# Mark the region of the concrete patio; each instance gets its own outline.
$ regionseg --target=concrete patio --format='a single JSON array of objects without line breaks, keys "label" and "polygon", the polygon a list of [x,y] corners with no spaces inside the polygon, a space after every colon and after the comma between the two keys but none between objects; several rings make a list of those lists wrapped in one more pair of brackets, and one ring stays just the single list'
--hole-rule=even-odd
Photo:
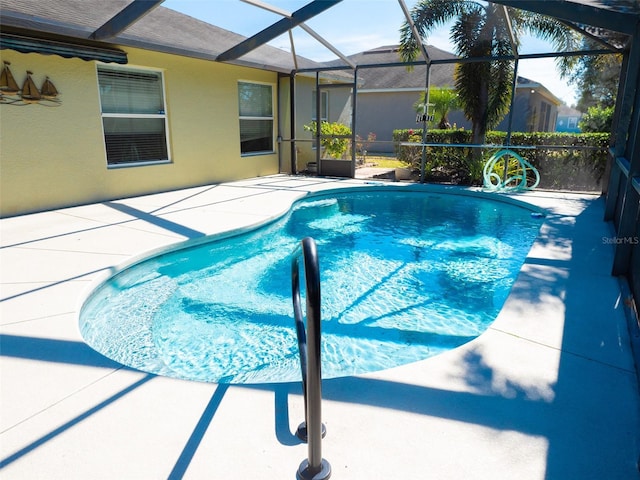
[{"label": "concrete patio", "polygon": [[[194,241],[210,234],[259,224],[287,211],[291,203],[305,194],[330,188],[366,185],[367,181],[279,175],[1,219],[0,388],[0,479],[45,479],[293,479],[308,450],[293,434],[304,415],[300,384],[233,386],[184,381],[151,375],[117,365],[85,345],[78,331],[77,312],[92,283],[133,257],[180,242]],[[621,286],[610,274],[613,251],[611,226],[602,221],[604,201],[596,196],[532,191],[515,197],[546,209],[548,214],[500,316],[484,334],[462,347],[424,361],[376,373],[323,382],[323,418],[328,430],[322,449],[336,479],[476,479],[627,480],[640,477],[637,465],[640,443],[638,386]]]}]

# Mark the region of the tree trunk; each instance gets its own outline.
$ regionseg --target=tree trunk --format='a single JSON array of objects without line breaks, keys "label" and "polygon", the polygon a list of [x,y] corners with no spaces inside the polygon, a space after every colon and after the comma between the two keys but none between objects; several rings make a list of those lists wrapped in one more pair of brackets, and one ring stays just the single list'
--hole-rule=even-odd
[{"label": "tree trunk", "polygon": [[[478,108],[472,121],[472,142],[475,144],[484,144],[485,142],[487,127],[487,119],[489,99],[489,91],[488,82],[485,80],[481,80],[478,90],[479,94]],[[477,147],[473,149],[472,157],[474,161],[481,161],[482,155],[482,149]]]},{"label": "tree trunk", "polygon": [[[472,143],[478,145],[484,144],[486,137],[486,124],[481,121],[479,122],[472,122]],[[472,151],[472,159],[477,162],[481,161],[482,155],[482,149],[478,147],[474,147]]]}]

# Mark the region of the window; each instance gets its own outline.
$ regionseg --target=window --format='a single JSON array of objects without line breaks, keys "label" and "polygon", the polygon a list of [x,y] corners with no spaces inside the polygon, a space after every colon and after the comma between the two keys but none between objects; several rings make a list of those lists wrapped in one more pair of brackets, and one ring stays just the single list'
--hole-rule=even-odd
[{"label": "window", "polygon": [[239,82],[238,87],[239,95],[241,154],[270,153],[274,152],[273,89],[271,85]]},{"label": "window", "polygon": [[538,126],[538,131],[545,132],[549,130],[549,126],[551,110],[551,105],[543,101],[541,104],[541,111]]},{"label": "window", "polygon": [[166,120],[162,73],[153,71],[105,67],[99,66],[98,76],[103,126],[108,166],[113,166],[153,162],[169,162],[166,129]]},{"label": "window", "polygon": [[[328,91],[320,91],[321,96],[320,100],[321,110],[321,116],[320,121],[328,121]],[[312,120],[315,121],[317,120],[316,105],[316,91],[312,91]]]},{"label": "window", "polygon": [[[320,90],[320,103],[321,115],[320,122],[328,121],[328,91],[324,90]],[[312,97],[311,101],[312,107],[312,120],[313,122],[317,121],[317,116],[316,93],[315,89],[312,93]],[[314,135],[312,144],[312,148],[314,151],[317,147],[316,141]]]}]

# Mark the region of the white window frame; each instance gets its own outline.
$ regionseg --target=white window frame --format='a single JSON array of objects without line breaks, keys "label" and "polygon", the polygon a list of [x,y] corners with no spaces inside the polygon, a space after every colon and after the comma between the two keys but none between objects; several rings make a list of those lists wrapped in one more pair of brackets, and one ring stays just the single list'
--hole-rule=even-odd
[{"label": "white window frame", "polygon": [[[276,102],[275,93],[276,95],[276,85],[272,83],[249,80],[238,80],[238,106],[239,124],[238,122],[240,136],[241,138],[241,132],[240,121],[245,120],[266,120],[271,121],[272,126],[271,131],[271,143],[272,147],[271,150],[266,150],[246,152],[242,152],[242,140],[240,140],[240,151],[241,157],[245,157],[261,155],[267,155],[275,153],[276,138],[276,134],[275,130],[276,126],[275,116]],[[240,84],[264,85],[270,87],[272,100],[271,101],[271,116],[244,116],[240,114]]]},{"label": "white window frame", "polygon": [[[325,89],[320,89],[320,105],[321,113],[320,124],[324,121],[329,121],[329,91]],[[311,111],[312,122],[317,122],[317,112],[313,112],[316,108],[316,97],[317,91],[313,89],[312,94],[312,113]],[[317,148],[316,142],[316,138],[314,136],[312,143],[312,151],[315,151]]]},{"label": "white window frame", "polygon": [[[329,117],[329,91],[325,89],[321,89],[320,92],[321,97],[320,100],[321,116],[320,121],[328,121]],[[317,121],[317,112],[314,112],[316,105],[316,90],[312,90],[312,121]]]},{"label": "white window frame", "polygon": [[[119,66],[115,66],[111,64],[96,63],[96,78],[98,89],[98,96],[100,105],[102,134],[105,148],[105,157],[107,168],[112,169],[172,163],[169,136],[169,130],[166,100],[165,78],[163,70],[144,67]],[[151,119],[156,118],[163,119],[167,159],[135,161],[109,164],[104,126],[104,118],[122,118]],[[161,83],[163,106],[163,110],[157,114],[139,113],[128,114],[118,113],[105,113],[103,111],[98,70],[124,71],[148,73],[151,72],[159,75]]]}]

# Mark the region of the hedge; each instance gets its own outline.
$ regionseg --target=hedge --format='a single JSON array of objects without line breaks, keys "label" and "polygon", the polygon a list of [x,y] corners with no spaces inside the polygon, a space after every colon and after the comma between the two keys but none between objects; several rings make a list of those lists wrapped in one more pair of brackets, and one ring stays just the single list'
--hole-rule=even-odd
[{"label": "hedge", "polygon": [[[583,133],[579,134],[547,132],[513,132],[511,136],[511,145],[513,150],[537,168],[541,176],[540,188],[580,191],[599,191],[607,162],[608,133]],[[478,185],[482,185],[482,170],[484,163],[496,150],[492,148],[482,148],[482,161],[473,160],[473,147],[438,147],[427,147],[426,165],[425,172],[428,181]],[[397,159],[411,165],[415,170],[419,170],[422,153],[422,147],[400,146],[401,142],[422,143],[422,129],[394,130],[393,137]],[[427,135],[427,143],[451,144],[470,144],[472,139],[471,131],[465,130],[428,130]],[[501,146],[506,142],[506,132],[490,131],[486,137],[486,144]],[[534,146],[534,149],[518,149],[517,146]]]}]

